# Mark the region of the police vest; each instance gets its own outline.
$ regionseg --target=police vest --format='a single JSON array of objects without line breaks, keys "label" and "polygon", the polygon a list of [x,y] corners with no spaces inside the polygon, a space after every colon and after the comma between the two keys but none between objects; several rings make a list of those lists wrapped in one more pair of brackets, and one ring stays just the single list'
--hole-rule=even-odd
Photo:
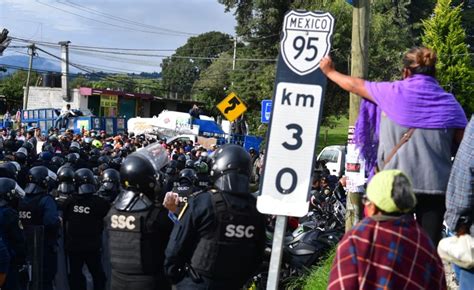
[{"label": "police vest", "polygon": [[69,250],[77,250],[75,251],[84,250],[96,250],[101,248],[102,240],[103,222],[102,217],[97,213],[99,204],[97,204],[97,200],[99,197],[91,195],[82,198],[72,197],[71,203],[69,203],[63,214],[65,219],[67,222],[67,228],[66,245]]},{"label": "police vest", "polygon": [[46,196],[44,193],[36,195],[27,203],[23,201],[20,201],[19,210],[19,217],[22,223],[25,227],[32,226],[39,226],[43,225],[43,210],[40,206],[40,202],[42,198]]},{"label": "police vest", "polygon": [[106,218],[106,224],[109,235],[109,245],[112,269],[119,272],[126,274],[144,275],[156,273],[157,269],[156,261],[153,260],[155,243],[153,237],[155,232],[149,230],[148,223],[155,219],[158,208],[151,207],[143,211],[132,212],[120,211],[115,208],[110,210]]},{"label": "police vest", "polygon": [[264,238],[264,230],[262,227],[261,216],[256,209],[255,204],[255,200],[247,199],[248,205],[245,209],[241,210],[232,207],[225,199],[221,192],[212,193],[212,204],[215,215],[215,225],[211,234],[211,239],[207,239],[201,238],[191,259],[191,265],[197,272],[212,279],[221,280],[232,280],[232,281],[249,279],[248,274],[244,269],[250,269],[256,266],[257,260],[260,255],[257,242]]}]

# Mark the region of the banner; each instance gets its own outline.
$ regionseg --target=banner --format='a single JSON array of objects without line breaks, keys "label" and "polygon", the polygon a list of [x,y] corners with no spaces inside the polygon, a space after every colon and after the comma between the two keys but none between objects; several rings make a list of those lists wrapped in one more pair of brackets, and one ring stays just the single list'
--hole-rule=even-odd
[{"label": "banner", "polygon": [[101,95],[100,98],[100,106],[103,107],[117,107],[118,103],[118,96],[116,95]]}]

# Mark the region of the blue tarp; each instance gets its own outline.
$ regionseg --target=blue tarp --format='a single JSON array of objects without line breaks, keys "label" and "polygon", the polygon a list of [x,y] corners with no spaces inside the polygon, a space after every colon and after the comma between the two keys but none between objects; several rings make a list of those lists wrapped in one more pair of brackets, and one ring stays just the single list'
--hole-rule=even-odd
[{"label": "blue tarp", "polygon": [[193,125],[198,125],[199,127],[199,134],[225,134],[225,133],[219,126],[216,122],[212,121],[203,120],[199,119],[194,119],[193,121]]}]

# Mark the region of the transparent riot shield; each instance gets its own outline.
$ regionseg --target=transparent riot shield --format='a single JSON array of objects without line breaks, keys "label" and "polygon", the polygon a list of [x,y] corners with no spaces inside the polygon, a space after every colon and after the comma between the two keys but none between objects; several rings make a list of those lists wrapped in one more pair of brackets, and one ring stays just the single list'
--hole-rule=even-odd
[{"label": "transparent riot shield", "polygon": [[27,259],[29,266],[29,281],[27,289],[30,290],[42,290],[43,265],[44,247],[44,226],[25,226],[24,232],[27,244]]}]

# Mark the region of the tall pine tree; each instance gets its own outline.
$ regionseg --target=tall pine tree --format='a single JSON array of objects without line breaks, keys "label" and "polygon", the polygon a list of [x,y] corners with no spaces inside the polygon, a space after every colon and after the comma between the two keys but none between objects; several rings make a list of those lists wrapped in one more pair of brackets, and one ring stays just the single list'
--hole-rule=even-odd
[{"label": "tall pine tree", "polygon": [[434,14],[430,19],[423,21],[424,33],[422,37],[422,41],[425,46],[433,49],[438,53],[437,72],[437,78],[442,86],[448,91],[453,93],[463,107],[469,117],[474,111],[474,69],[472,66],[468,46],[466,43],[466,32],[462,26],[461,7],[452,5],[452,0],[438,0],[434,10]]}]

